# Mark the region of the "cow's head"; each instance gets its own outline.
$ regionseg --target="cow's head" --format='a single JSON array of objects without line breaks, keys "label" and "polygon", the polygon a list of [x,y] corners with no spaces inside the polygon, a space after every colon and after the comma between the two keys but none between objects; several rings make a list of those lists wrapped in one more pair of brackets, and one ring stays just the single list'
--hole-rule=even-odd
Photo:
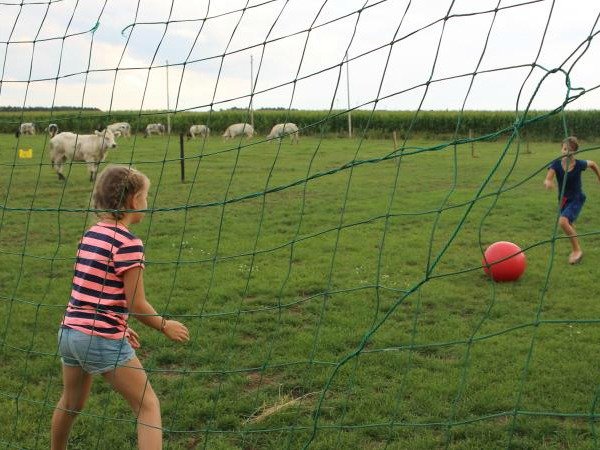
[{"label": "cow's head", "polygon": [[59,132],[58,125],[54,124],[49,124],[47,130],[50,136],[50,137],[54,137]]},{"label": "cow's head", "polygon": [[117,146],[114,135],[110,130],[106,129],[105,130],[99,131],[95,131],[96,136],[98,136],[103,139],[102,146],[103,149],[116,148]]}]

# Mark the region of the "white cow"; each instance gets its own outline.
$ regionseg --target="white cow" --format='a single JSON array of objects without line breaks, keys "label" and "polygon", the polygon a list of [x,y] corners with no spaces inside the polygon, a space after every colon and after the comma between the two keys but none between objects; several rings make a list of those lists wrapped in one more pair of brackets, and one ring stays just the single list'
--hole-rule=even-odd
[{"label": "white cow", "polygon": [[222,136],[226,139],[233,138],[245,135],[247,138],[251,138],[254,134],[254,129],[250,124],[246,123],[237,123],[229,126],[225,131]]},{"label": "white cow", "polygon": [[146,128],[144,133],[144,137],[147,137],[153,134],[157,134],[162,136],[165,132],[165,126],[161,123],[156,123],[152,124],[148,124]]},{"label": "white cow", "polygon": [[114,123],[107,126],[107,129],[111,131],[115,136],[116,137],[121,136],[129,138],[131,135],[131,126],[129,123],[125,122],[117,122],[119,123]]},{"label": "white cow", "polygon": [[55,136],[55,135],[59,133],[59,129],[57,124],[52,123],[50,124],[49,124],[45,131],[49,134],[51,138]]},{"label": "white cow", "polygon": [[293,123],[287,122],[289,123],[282,123],[274,125],[270,133],[265,139],[278,139],[281,141],[286,135],[290,136],[292,143],[298,143],[299,139],[299,133],[297,125]]},{"label": "white cow", "polygon": [[208,137],[210,133],[210,129],[205,125],[199,124],[201,125],[192,125],[189,130],[187,135],[188,139],[192,139],[198,136],[204,137]]},{"label": "white cow", "polygon": [[95,131],[94,134],[86,135],[79,135],[69,132],[63,132],[50,139],[50,154],[52,166],[57,173],[60,180],[66,179],[62,173],[64,163],[69,160],[76,161],[86,161],[90,175],[90,181],[95,180],[98,167],[100,162],[104,161],[108,149],[116,147],[114,135],[109,129],[102,131]]},{"label": "white cow", "polygon": [[21,123],[19,129],[16,131],[15,136],[18,137],[23,134],[31,135],[35,135],[36,133],[35,123]]}]

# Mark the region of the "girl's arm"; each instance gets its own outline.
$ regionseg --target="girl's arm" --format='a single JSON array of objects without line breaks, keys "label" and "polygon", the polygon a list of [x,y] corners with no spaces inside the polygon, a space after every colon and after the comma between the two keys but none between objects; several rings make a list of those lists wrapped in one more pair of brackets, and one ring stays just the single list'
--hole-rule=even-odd
[{"label": "girl's arm", "polygon": [[548,168],[547,174],[544,181],[544,185],[546,189],[552,189],[554,186],[554,181],[555,173],[554,169],[550,168],[549,170]]},{"label": "girl's arm", "polygon": [[589,160],[587,162],[587,167],[589,167],[596,175],[599,181],[600,181],[600,171],[597,164],[593,161]]},{"label": "girl's arm", "polygon": [[123,275],[123,280],[125,293],[128,303],[129,312],[138,320],[149,327],[162,332],[170,339],[175,341],[184,342],[189,340],[189,333],[187,328],[180,322],[173,320],[168,320],[158,315],[156,311],[153,307],[146,299],[144,290],[143,271],[142,267],[134,267],[125,271]]}]

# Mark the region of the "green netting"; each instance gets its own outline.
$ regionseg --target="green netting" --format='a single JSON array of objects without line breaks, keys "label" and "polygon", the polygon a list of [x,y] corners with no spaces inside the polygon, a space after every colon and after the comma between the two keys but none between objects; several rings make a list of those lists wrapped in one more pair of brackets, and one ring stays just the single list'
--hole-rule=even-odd
[{"label": "green netting", "polygon": [[[56,123],[61,131],[88,133],[114,122],[129,122],[133,136],[120,136],[103,163],[131,164],[152,180],[146,219],[132,230],[145,242],[147,296],[158,312],[186,323],[193,337],[187,345],[177,345],[132,320],[143,341],[138,354],[161,401],[165,448],[298,448],[597,448],[599,306],[596,296],[599,194],[592,171],[584,174],[584,188],[589,198],[576,224],[586,257],[579,266],[566,263],[571,246],[558,225],[557,192],[542,189],[548,163],[560,156],[560,141],[571,134],[580,137],[580,158],[594,160],[598,147],[598,6],[591,2],[546,1],[508,2],[343,1],[135,2],[46,0],[0,2],[0,438],[3,448],[49,448],[50,419],[62,389],[56,334],[68,300],[77,242],[95,219],[90,196],[93,187],[84,162],[68,162],[61,182],[50,166],[48,124]],[[128,448],[136,446],[135,419],[123,399],[98,378],[71,434],[71,448]],[[513,283],[493,283],[482,271],[482,254],[489,244],[503,239],[519,244],[529,262],[524,277]],[[300,142],[266,138],[275,123],[297,123]],[[251,122],[258,133],[251,139],[221,137],[228,124]],[[186,134],[192,124],[206,124],[211,135],[188,140]],[[164,135],[143,137],[147,124],[164,123]],[[37,134],[14,133],[22,123],[34,122]]]}]

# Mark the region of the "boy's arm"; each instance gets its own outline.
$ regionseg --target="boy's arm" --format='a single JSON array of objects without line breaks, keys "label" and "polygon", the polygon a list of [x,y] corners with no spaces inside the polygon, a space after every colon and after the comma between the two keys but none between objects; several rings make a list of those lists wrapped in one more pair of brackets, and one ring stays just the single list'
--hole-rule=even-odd
[{"label": "boy's arm", "polygon": [[554,186],[554,181],[555,173],[554,169],[550,168],[549,168],[547,172],[547,174],[544,180],[544,185],[546,189],[552,189]]},{"label": "boy's arm", "polygon": [[600,181],[600,171],[597,164],[593,161],[589,160],[587,162],[587,167],[591,169],[596,175],[599,181]]}]

